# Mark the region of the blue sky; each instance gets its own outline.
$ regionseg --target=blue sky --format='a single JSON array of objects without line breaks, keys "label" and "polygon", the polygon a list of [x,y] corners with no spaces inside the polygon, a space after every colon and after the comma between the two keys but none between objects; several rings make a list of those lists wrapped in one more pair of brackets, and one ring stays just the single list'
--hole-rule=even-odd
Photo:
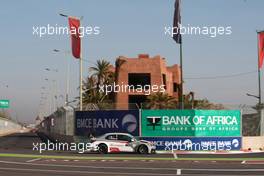
[{"label": "blue sky", "polygon": [[[53,49],[70,50],[70,41],[68,36],[48,36],[41,38],[32,35],[32,26],[38,26],[55,25],[66,26],[68,21],[57,13],[64,13],[76,16],[85,16],[82,22],[83,26],[99,26],[101,34],[97,36],[88,36],[83,39],[83,57],[91,62],[84,62],[84,75],[88,75],[88,67],[98,59],[105,59],[113,63],[118,56],[123,55],[129,57],[134,57],[141,53],[148,53],[152,56],[160,55],[166,58],[168,65],[179,63],[179,46],[168,36],[164,36],[164,27],[172,25],[174,0],[54,0],[41,1],[37,0],[2,0],[0,8],[1,29],[0,52],[1,63],[0,68],[0,97],[11,99],[11,107],[9,111],[20,120],[29,121],[38,116],[41,86],[52,87],[51,83],[45,82],[44,79],[57,80],[59,93],[64,95],[65,89],[66,68],[67,58],[70,63],[70,83],[71,98],[75,97],[78,93],[76,89],[78,84],[78,62],[69,55],[51,52]],[[226,104],[256,104],[256,99],[245,96],[246,92],[257,94],[257,73],[236,77],[221,79],[188,79],[186,78],[228,75],[257,70],[257,46],[256,29],[264,29],[264,1],[258,0],[198,0],[182,0],[182,19],[183,25],[200,26],[232,26],[232,35],[213,38],[205,36],[184,35],[183,40],[183,48],[185,87],[185,92],[193,90],[198,98],[207,98],[211,101]],[[45,71],[45,67],[58,69],[58,73]]]}]

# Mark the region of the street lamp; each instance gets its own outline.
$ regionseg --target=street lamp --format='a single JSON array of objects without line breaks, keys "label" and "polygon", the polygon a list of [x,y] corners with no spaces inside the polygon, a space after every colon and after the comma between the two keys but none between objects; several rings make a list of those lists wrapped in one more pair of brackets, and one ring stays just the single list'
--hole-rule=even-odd
[{"label": "street lamp", "polygon": [[46,71],[49,71],[58,72],[58,69],[55,69],[45,68]]},{"label": "street lamp", "polygon": [[260,100],[260,96],[257,96],[252,94],[246,93],[247,96],[253,97],[258,99],[259,100]]},{"label": "street lamp", "polygon": [[[50,88],[52,92],[50,95],[51,95],[51,102],[54,102],[52,103],[53,105],[54,110],[55,112],[58,106],[57,105],[57,96],[58,92],[57,88],[58,90],[57,82],[56,80],[52,80],[52,82],[50,82],[51,86],[50,84]],[[48,68],[44,69],[47,71],[51,71],[58,72],[58,69],[53,69]],[[49,81],[49,79],[47,78],[44,79],[45,81]]]},{"label": "street lamp", "polygon": [[[66,81],[66,86],[65,101],[65,102],[66,107],[68,105],[69,97],[69,74],[70,66],[69,59],[67,59],[67,66]],[[62,52],[58,49],[53,49],[53,51],[57,53]],[[66,56],[67,56],[67,55],[69,52],[70,51],[66,51],[64,52]]]},{"label": "street lamp", "polygon": [[59,13],[59,15],[64,17],[68,17],[69,16],[61,13]]}]

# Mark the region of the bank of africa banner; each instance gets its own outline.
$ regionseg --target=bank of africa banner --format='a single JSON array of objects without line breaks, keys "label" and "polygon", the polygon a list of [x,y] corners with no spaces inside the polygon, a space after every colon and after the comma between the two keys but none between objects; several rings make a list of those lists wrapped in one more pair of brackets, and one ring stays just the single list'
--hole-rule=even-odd
[{"label": "bank of africa banner", "polygon": [[141,117],[141,136],[148,137],[168,137],[172,136],[193,137],[237,137],[241,136],[241,114],[240,110],[142,110]]},{"label": "bank of africa banner", "polygon": [[116,132],[129,133],[135,136],[139,136],[139,111],[137,110],[98,110],[94,111],[76,111],[75,114],[75,134],[77,135],[84,136],[88,136],[91,134],[95,136],[99,136],[105,134],[105,133]]},{"label": "bank of africa banner", "polygon": [[157,150],[162,150],[171,151],[171,150],[178,151],[184,151],[188,150],[193,151],[221,151],[236,150],[240,150],[242,145],[241,141],[241,137],[190,137],[192,138],[186,137],[142,137],[142,139],[153,142],[155,145]]}]

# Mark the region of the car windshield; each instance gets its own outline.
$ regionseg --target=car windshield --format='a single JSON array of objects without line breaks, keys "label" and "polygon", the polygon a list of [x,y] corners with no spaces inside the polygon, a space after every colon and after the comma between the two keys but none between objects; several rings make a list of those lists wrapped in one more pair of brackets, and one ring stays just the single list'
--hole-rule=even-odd
[{"label": "car windshield", "polygon": [[134,137],[133,136],[134,140],[139,141],[140,139],[138,136],[136,137]]},{"label": "car windshield", "polygon": [[135,137],[131,135],[127,135],[131,138],[131,142],[132,140],[137,141],[138,141],[138,137]]},{"label": "car windshield", "polygon": [[119,136],[118,134],[118,140],[125,141],[126,141],[130,142],[132,138],[132,136],[120,134]]}]

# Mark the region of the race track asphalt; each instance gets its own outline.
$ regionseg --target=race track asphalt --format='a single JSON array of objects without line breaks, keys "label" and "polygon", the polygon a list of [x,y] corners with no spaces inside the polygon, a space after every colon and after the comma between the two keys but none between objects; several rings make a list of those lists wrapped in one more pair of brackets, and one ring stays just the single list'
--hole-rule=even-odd
[{"label": "race track asphalt", "polygon": [[32,142],[42,142],[37,135],[33,133],[28,133],[24,134],[16,134],[3,137],[0,138],[0,175],[14,176],[35,175],[33,176],[60,175],[73,176],[80,175],[155,175],[159,176],[168,175],[264,175],[264,153],[246,154],[219,155],[197,154],[186,154],[178,155],[177,159],[174,158],[172,154],[163,154],[143,155],[123,153],[121,154],[109,154],[105,155],[93,153],[78,154],[71,152],[45,152],[41,155],[36,151],[32,151]]}]

